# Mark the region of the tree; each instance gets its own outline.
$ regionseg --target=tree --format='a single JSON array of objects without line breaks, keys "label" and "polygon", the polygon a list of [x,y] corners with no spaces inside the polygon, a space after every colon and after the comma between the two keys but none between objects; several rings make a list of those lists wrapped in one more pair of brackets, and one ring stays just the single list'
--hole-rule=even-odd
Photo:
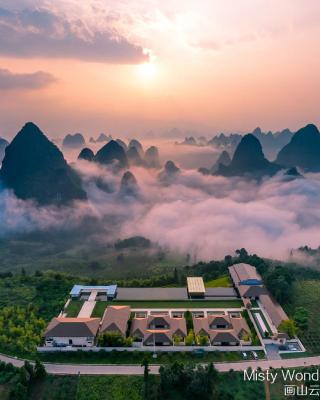
[{"label": "tree", "polygon": [[47,373],[43,364],[37,359],[35,362],[34,375],[35,378],[40,380],[45,378],[47,375]]},{"label": "tree", "polygon": [[290,338],[294,338],[295,337],[297,333],[297,329],[296,325],[294,321],[290,319],[287,320],[283,321],[282,321],[278,328],[279,331],[287,334]]},{"label": "tree", "polygon": [[174,270],[173,279],[175,283],[179,283],[179,276],[177,268],[175,266]]},{"label": "tree", "polygon": [[298,328],[302,331],[306,331],[308,328],[309,318],[309,314],[307,310],[303,307],[297,307],[294,314],[294,320]]},{"label": "tree", "polygon": [[142,362],[141,366],[145,367],[144,368],[144,381],[146,382],[148,380],[149,376],[149,362],[147,358],[145,357]]},{"label": "tree", "polygon": [[207,346],[209,341],[209,339],[207,335],[197,335],[196,337],[196,341],[197,345],[202,346]]},{"label": "tree", "polygon": [[20,383],[17,383],[12,389],[10,392],[10,400],[26,400],[27,398],[27,387],[24,385]]},{"label": "tree", "polygon": [[191,329],[185,339],[185,345],[188,346],[192,346],[194,341],[194,334],[192,330]]}]

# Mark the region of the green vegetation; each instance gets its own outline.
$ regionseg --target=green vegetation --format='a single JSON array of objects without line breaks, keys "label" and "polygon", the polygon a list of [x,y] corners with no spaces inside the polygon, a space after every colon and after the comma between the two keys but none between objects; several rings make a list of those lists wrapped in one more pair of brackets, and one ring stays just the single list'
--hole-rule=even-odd
[{"label": "green vegetation", "polygon": [[246,321],[250,330],[250,334],[252,343],[252,345],[256,346],[261,344],[256,331],[252,322],[249,316],[248,310],[244,310],[242,313],[242,316]]},{"label": "green vegetation", "polygon": [[158,308],[188,308],[192,309],[211,308],[239,308],[242,306],[242,302],[239,300],[210,300],[180,301],[172,301],[168,300],[168,301],[109,301],[98,301],[96,304],[92,314],[93,317],[102,317],[105,309],[108,305],[129,305],[135,309]]},{"label": "green vegetation", "polygon": [[102,347],[128,347],[132,346],[133,340],[131,337],[125,338],[120,333],[116,332],[104,332],[104,333],[98,336],[98,345]]},{"label": "green vegetation", "polygon": [[163,251],[158,247],[145,248],[129,247],[118,249],[114,248],[114,243],[102,244],[95,240],[89,239],[90,235],[98,235],[96,227],[86,224],[85,228],[71,231],[47,232],[37,232],[21,235],[0,240],[0,272],[5,271],[18,272],[23,268],[29,273],[33,273],[37,270],[44,271],[51,270],[73,274],[77,276],[85,276],[96,279],[118,280],[123,279],[147,279],[151,276],[157,276],[172,272],[174,267],[182,267],[186,261],[186,257]]},{"label": "green vegetation", "polygon": [[[272,331],[264,315],[261,310],[252,310],[251,313],[257,325],[261,335],[264,337],[272,335]],[[266,332],[263,332],[258,321],[256,316],[258,313],[261,317],[267,329],[267,334],[266,336]]]},{"label": "green vegetation", "polygon": [[232,285],[229,275],[226,275],[219,278],[210,280],[206,282],[205,283],[205,287],[209,288],[222,287],[231,287]]},{"label": "green vegetation", "polygon": [[320,280],[300,280],[294,283],[294,295],[291,303],[286,305],[285,309],[290,316],[297,316],[301,310],[301,307],[308,312],[308,317],[307,326],[300,330],[299,337],[302,341],[308,352],[316,354],[320,354],[320,320],[319,316],[320,294]]},{"label": "green vegetation", "polygon": [[[293,380],[288,382],[288,380],[284,380],[281,373],[279,373],[277,378],[274,384],[269,384],[271,399],[274,400],[286,400],[291,397],[293,399],[310,399],[320,397],[317,395],[311,395],[310,387],[314,386],[314,387],[318,388],[318,382],[312,381],[307,379],[302,381]],[[295,394],[297,395],[291,396],[285,395],[284,390],[284,386],[288,384],[299,387],[301,391],[302,384],[307,391],[306,395],[301,395]],[[296,373],[301,371],[303,373],[312,373],[316,372],[317,368],[315,365],[314,367],[300,368],[295,368]]]},{"label": "green vegetation", "polygon": [[35,311],[32,305],[25,308],[11,306],[0,309],[0,351],[13,353],[16,354],[23,354],[34,351],[35,347],[41,343],[41,334],[46,325],[45,321],[41,318],[39,318],[35,315]]},{"label": "green vegetation", "polygon": [[[121,351],[113,350],[110,352],[105,351],[93,352],[84,352],[80,350],[79,351],[70,353],[40,353],[39,356],[40,360],[44,362],[73,363],[104,364],[138,364],[140,365],[145,358],[151,363],[162,364],[173,362],[175,360],[185,363],[196,362],[213,362],[236,361],[242,360],[242,353],[239,351],[221,352],[217,351],[209,352],[205,352],[202,354],[197,354],[197,352],[181,352],[173,354],[172,352],[158,352],[156,361],[152,357],[152,352],[148,351]],[[264,358],[264,352],[258,352],[259,358]]]},{"label": "green vegetation", "polygon": [[297,333],[297,329],[296,325],[294,321],[290,319],[287,320],[283,321],[282,321],[278,328],[279,332],[287,333],[286,334],[290,337],[288,338],[293,338],[295,337]]},{"label": "green vegetation", "polygon": [[83,301],[73,300],[71,301],[70,301],[66,309],[64,310],[67,315],[67,317],[77,317],[82,307],[84,302]]},{"label": "green vegetation", "polygon": [[76,400],[138,400],[142,399],[142,393],[143,377],[138,376],[125,377],[127,376],[97,376],[93,377],[87,376],[82,376],[79,380],[79,382],[76,393]]},{"label": "green vegetation", "polygon": [[[11,364],[7,364],[0,361],[0,384],[5,384],[6,386],[5,396],[11,400],[26,400],[31,399],[30,395],[31,395],[32,388],[40,383],[45,379],[47,375],[43,365],[37,360],[36,361],[34,366],[27,362],[20,368],[15,367]],[[6,397],[1,397],[2,400]],[[1,395],[1,389],[0,392]]]}]

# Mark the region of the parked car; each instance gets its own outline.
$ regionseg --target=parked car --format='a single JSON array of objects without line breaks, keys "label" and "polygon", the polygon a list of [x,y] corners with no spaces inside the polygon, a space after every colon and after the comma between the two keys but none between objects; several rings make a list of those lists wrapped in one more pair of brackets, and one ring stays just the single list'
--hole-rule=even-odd
[{"label": "parked car", "polygon": [[248,357],[246,352],[243,352],[242,354],[244,359],[247,359]]},{"label": "parked car", "polygon": [[258,358],[258,356],[256,352],[254,351],[252,351],[252,354],[255,360],[259,359]]}]

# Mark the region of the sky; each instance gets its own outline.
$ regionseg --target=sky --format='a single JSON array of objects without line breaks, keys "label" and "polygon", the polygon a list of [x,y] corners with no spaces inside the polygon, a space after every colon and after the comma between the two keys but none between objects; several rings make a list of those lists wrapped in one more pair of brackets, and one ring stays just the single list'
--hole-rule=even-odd
[{"label": "sky", "polygon": [[104,132],[120,137],[162,134],[175,127],[185,130],[193,130],[209,137],[221,132],[249,132],[259,125],[264,131],[289,128],[294,131],[310,122],[319,124],[320,82],[320,2],[316,0],[204,0],[198,1],[138,0],[0,0],[0,136],[11,138],[26,121],[34,121],[51,137],[62,137],[68,133],[81,132],[89,137]]}]

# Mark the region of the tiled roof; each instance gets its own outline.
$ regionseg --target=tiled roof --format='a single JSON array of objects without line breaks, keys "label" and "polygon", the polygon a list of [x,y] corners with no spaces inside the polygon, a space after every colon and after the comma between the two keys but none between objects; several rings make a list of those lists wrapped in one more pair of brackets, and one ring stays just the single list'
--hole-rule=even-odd
[{"label": "tiled roof", "polygon": [[256,268],[248,264],[242,263],[238,263],[240,264],[235,264],[229,267],[229,271],[232,278],[235,284],[238,285],[239,283],[240,282],[248,280],[255,280],[263,282],[261,276],[257,273]]},{"label": "tiled roof", "polygon": [[115,330],[114,327],[117,327],[120,332],[124,335],[126,334],[128,319],[129,321],[131,308],[128,306],[108,306],[105,311],[102,319],[102,323],[100,331],[102,333],[109,330]]},{"label": "tiled roof", "polygon": [[44,334],[45,337],[89,337],[96,336],[99,326],[100,322],[100,318],[68,318],[58,317],[52,319],[47,328]]},{"label": "tiled roof", "polygon": [[259,297],[259,300],[266,311],[275,327],[278,328],[282,321],[287,320],[288,318],[287,314],[286,314],[281,306],[268,294],[264,294]]}]

